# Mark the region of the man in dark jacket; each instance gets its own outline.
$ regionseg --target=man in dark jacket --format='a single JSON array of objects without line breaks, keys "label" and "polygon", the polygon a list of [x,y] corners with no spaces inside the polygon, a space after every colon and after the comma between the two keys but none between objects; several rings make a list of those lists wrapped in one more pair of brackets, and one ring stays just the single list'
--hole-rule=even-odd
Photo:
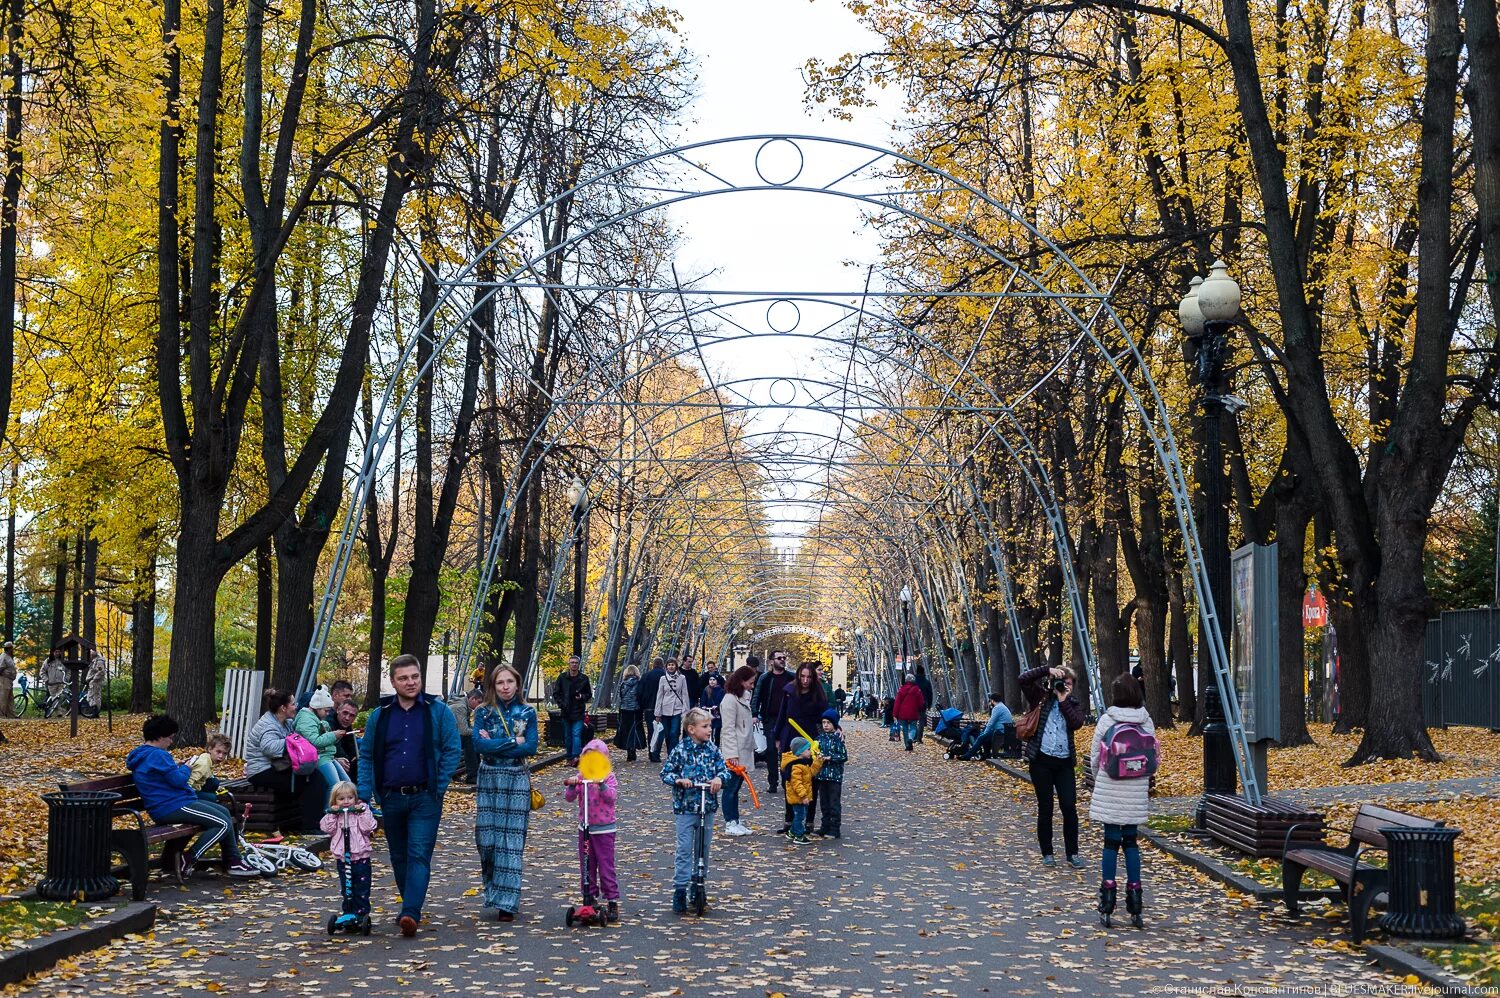
[{"label": "man in dark jacket", "polygon": [[569,765],[576,765],[583,746],[583,732],[587,709],[593,695],[588,678],[581,671],[581,660],[579,656],[573,655],[568,658],[566,671],[560,675],[553,688],[552,698],[559,708],[565,731],[564,743]]},{"label": "man in dark jacket", "polygon": [[922,744],[926,723],[926,708],[930,708],[934,703],[932,685],[928,677],[924,666],[918,665],[916,669],[916,684],[923,694],[925,706],[918,723],[915,741]]},{"label": "man in dark jacket", "polygon": [[451,709],[439,698],[423,695],[420,661],[412,654],[402,654],[390,660],[389,671],[395,693],[370,714],[359,747],[358,781],[359,797],[382,813],[391,866],[402,901],[398,922],[402,936],[416,935],[426,898],[444,794],[462,759],[461,741]]},{"label": "man in dark jacket", "polygon": [[679,671],[687,682],[688,692],[691,704],[697,705],[701,697],[705,682],[699,671],[694,666],[694,660],[692,654],[686,654],[682,656]]},{"label": "man in dark jacket", "polygon": [[[657,656],[652,661],[652,667],[641,677],[638,694],[639,702],[648,722],[650,722],[660,683],[665,674],[664,660]],[[661,762],[660,744],[653,736],[654,726],[648,723],[648,754],[651,762]]]},{"label": "man in dark jacket", "polygon": [[787,690],[795,676],[787,670],[787,654],[783,649],[771,652],[769,670],[757,681],[753,698],[752,713],[761,723],[767,739],[768,792],[777,793],[779,782],[779,751],[774,739],[775,730],[780,719]]}]

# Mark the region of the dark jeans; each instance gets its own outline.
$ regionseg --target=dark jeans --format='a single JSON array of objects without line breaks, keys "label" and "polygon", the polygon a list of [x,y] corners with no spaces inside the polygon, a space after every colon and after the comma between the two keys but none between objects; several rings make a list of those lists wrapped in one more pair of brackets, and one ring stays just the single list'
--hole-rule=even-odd
[{"label": "dark jeans", "polygon": [[1067,857],[1079,854],[1079,830],[1076,803],[1076,777],[1073,760],[1056,758],[1038,751],[1030,766],[1030,771],[1037,802],[1037,835],[1042,854],[1047,857],[1053,854],[1053,792],[1062,811],[1064,843]]},{"label": "dark jeans", "polygon": [[410,794],[381,794],[381,801],[385,832],[395,881],[402,900],[400,915],[410,915],[419,921],[428,889],[432,856],[441,814],[441,803],[429,791]]},{"label": "dark jeans", "polygon": [[[809,828],[813,827],[815,821],[819,795],[815,784],[813,792],[810,799],[806,805],[806,824]],[[789,828],[792,824],[794,804],[786,804],[784,814],[785,823]]]},{"label": "dark jeans", "polygon": [[584,722],[582,718],[575,720],[564,720],[565,730],[564,734],[565,750],[570,761],[577,760],[581,754],[583,743],[583,736]]},{"label": "dark jeans", "polygon": [[660,761],[660,756],[662,752],[670,753],[677,745],[682,735],[682,723],[684,715],[663,715],[662,720],[664,731],[661,742],[656,747],[658,751],[650,756],[652,761]]},{"label": "dark jeans", "polygon": [[322,816],[325,812],[330,788],[322,776],[316,771],[302,775],[295,775],[289,770],[263,770],[247,779],[251,784],[261,788],[296,795],[299,806],[299,828],[295,830],[310,834],[317,830]]},{"label": "dark jeans", "polygon": [[474,784],[477,779],[479,764],[479,756],[474,744],[472,734],[461,735],[461,742],[464,764],[462,777],[465,784]]},{"label": "dark jeans", "polygon": [[815,799],[818,800],[823,813],[823,823],[818,831],[838,837],[841,833],[841,797],[842,785],[841,781],[826,780],[822,781],[815,781],[814,785],[816,790]]},{"label": "dark jeans", "polygon": [[744,779],[735,773],[731,773],[729,777],[724,783],[721,790],[722,808],[726,824],[737,822],[739,818],[739,795]]},{"label": "dark jeans", "polygon": [[370,911],[371,871],[371,859],[355,859],[347,866],[341,858],[337,862],[337,867],[345,893],[342,910],[344,914],[368,915]]}]

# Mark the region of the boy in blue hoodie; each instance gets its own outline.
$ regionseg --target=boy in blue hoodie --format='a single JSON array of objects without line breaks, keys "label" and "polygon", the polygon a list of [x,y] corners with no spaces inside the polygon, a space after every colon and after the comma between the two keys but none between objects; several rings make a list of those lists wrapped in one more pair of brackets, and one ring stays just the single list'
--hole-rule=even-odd
[{"label": "boy in blue hoodie", "polygon": [[189,784],[191,767],[174,759],[169,749],[179,729],[178,723],[168,715],[151,715],[143,724],[143,743],[131,751],[126,761],[146,809],[158,824],[193,824],[202,826],[204,830],[179,860],[184,878],[190,876],[196,864],[211,847],[221,843],[231,877],[249,878],[259,876],[259,871],[245,864],[236,847],[236,837],[228,810],[218,803],[199,799]]}]

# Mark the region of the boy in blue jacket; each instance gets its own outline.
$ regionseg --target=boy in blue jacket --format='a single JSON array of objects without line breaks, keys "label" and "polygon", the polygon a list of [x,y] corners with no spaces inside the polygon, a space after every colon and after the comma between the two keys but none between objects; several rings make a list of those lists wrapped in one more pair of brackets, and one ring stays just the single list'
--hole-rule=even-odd
[{"label": "boy in blue jacket", "polygon": [[143,743],[131,751],[126,762],[146,809],[158,824],[198,824],[204,828],[179,860],[182,877],[190,876],[203,855],[216,844],[221,844],[231,877],[247,878],[260,876],[259,871],[244,862],[237,849],[237,840],[228,810],[218,803],[199,799],[189,784],[190,766],[173,758],[169,749],[179,729],[178,723],[168,715],[151,715],[143,724]]}]

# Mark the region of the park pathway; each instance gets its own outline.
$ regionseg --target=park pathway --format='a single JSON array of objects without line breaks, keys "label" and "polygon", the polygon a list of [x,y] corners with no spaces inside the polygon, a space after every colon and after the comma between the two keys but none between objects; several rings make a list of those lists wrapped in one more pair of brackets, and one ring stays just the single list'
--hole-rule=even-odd
[{"label": "park pathway", "polygon": [[1340,937],[1338,922],[1291,923],[1277,912],[1225,898],[1222,890],[1146,848],[1148,929],[1099,929],[1094,910],[1098,837],[1087,832],[1088,871],[1046,870],[1037,862],[1030,791],[989,767],[945,762],[932,743],[906,755],[872,725],[850,724],[851,760],[845,790],[845,839],[797,846],[764,833],[779,826],[781,798],[762,794],[767,809],[749,814],[755,837],[715,838],[709,916],[701,920],[670,913],[671,815],[655,766],[620,764],[620,859],[624,921],[606,929],[565,929],[562,909],[577,893],[573,824],[560,792],[561,767],[538,774],[549,804],[533,818],[522,914],[513,926],[479,921],[470,796],[452,798],[440,840],[427,921],[417,939],[401,939],[390,922],[396,906],[386,867],[377,852],[374,937],[327,939],[321,926],[338,899],[333,875],[305,875],[247,885],[203,881],[190,892],[155,886],[169,910],[152,938],[122,941],[39,980],[27,994],[446,995],[530,996],[755,995],[1107,995],[1192,993],[1202,986],[1373,983],[1389,980],[1356,956],[1312,939]]}]

